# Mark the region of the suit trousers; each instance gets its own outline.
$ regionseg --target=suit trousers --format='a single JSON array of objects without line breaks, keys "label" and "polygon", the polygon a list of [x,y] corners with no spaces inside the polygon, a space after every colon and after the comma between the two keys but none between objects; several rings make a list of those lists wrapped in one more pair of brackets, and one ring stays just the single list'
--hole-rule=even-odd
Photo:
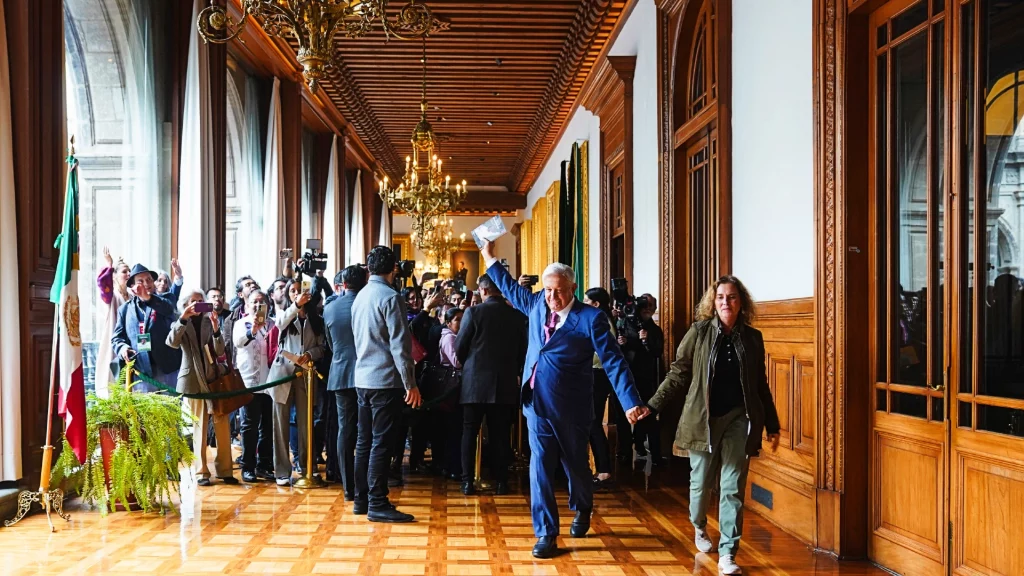
[{"label": "suit trousers", "polygon": [[233,476],[233,459],[231,454],[230,427],[227,414],[215,415],[210,411],[206,400],[186,398],[185,402],[187,407],[194,418],[192,431],[193,437],[193,450],[196,456],[194,467],[199,477],[209,478],[211,474],[208,466],[207,457],[208,438],[206,433],[212,419],[216,439],[216,459],[215,464],[217,476],[223,478]]},{"label": "suit trousers", "polygon": [[336,448],[339,476],[343,485],[343,489],[346,499],[353,499],[355,490],[354,474],[355,464],[355,453],[358,429],[358,400],[356,388],[347,389],[334,391],[335,401],[337,408],[337,424]]},{"label": "suit trousers", "polygon": [[272,398],[266,394],[257,392],[253,394],[253,399],[245,406],[241,408],[242,462],[242,471],[256,472],[256,470],[269,471],[273,469],[273,447]]},{"label": "suit trousers", "polygon": [[473,481],[477,440],[483,420],[487,419],[491,471],[496,481],[507,482],[511,447],[510,433],[514,406],[501,404],[463,404],[463,425],[461,445],[462,465],[462,478],[464,482]]},{"label": "suit trousers", "polygon": [[297,444],[298,461],[301,467],[306,466],[306,454],[308,441],[307,424],[307,404],[306,383],[297,379],[292,381],[287,401],[283,404],[272,400],[273,427],[274,435],[274,463],[275,475],[277,479],[290,479],[292,475],[292,464],[289,451],[290,421],[291,408],[294,404],[296,410]]},{"label": "suit trousers", "polygon": [[589,465],[588,445],[591,428],[591,420],[580,422],[542,418],[535,413],[531,404],[526,404],[524,410],[529,432],[529,443],[531,452],[530,471],[531,513],[535,537],[559,536],[559,521],[557,505],[554,492],[559,463],[568,478],[569,488],[569,506],[572,511],[590,511],[593,507],[593,482]]},{"label": "suit trousers", "polygon": [[720,417],[709,419],[712,452],[689,451],[691,469],[690,484],[690,520],[695,527],[703,529],[707,522],[706,512],[711,492],[711,485],[721,464],[719,515],[720,537],[719,555],[734,555],[738,552],[743,523],[743,509],[749,458],[746,453],[746,445],[749,423],[743,407],[739,407]]},{"label": "suit trousers", "polygon": [[387,478],[392,454],[395,444],[404,403],[405,391],[401,389],[375,389],[357,388],[359,413],[358,418],[358,437],[356,445],[355,466],[355,503],[367,502],[369,511],[387,510],[389,506]]}]

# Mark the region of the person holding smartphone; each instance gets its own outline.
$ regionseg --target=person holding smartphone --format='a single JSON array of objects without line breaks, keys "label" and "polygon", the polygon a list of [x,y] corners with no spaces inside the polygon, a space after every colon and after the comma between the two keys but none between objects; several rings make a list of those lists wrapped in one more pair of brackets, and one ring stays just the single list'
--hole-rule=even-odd
[{"label": "person holding smartphone", "polygon": [[[180,316],[172,325],[166,339],[167,346],[183,351],[176,389],[178,393],[185,394],[210,393],[209,383],[221,376],[217,360],[224,352],[224,343],[220,329],[220,321],[211,304],[204,301],[205,297],[203,291],[196,290],[182,294],[178,304]],[[216,463],[217,477],[227,484],[238,484],[233,472],[228,414],[214,414],[212,400],[184,398],[184,404],[194,417],[193,432],[193,450],[197,457],[194,465],[198,476],[197,486],[210,486],[211,473],[207,464],[207,432],[211,418],[217,442]]]},{"label": "person holding smartphone", "polygon": [[[268,303],[265,294],[257,289],[248,294],[244,308],[246,313],[234,324],[232,338],[235,348],[236,365],[246,387],[250,388],[264,384],[268,381],[270,347],[276,327],[268,325],[267,318]],[[248,483],[258,482],[260,478],[271,480],[275,478],[273,466],[273,443],[272,400],[264,390],[253,394],[253,399],[241,409],[242,462],[242,480]]]}]

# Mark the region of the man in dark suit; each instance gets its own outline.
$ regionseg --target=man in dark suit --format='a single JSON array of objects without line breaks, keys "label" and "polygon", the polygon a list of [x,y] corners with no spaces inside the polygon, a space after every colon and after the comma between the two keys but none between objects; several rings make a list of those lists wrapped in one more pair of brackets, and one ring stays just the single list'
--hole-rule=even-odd
[{"label": "man in dark suit", "polygon": [[575,275],[571,267],[555,262],[546,268],[541,278],[543,292],[534,293],[519,284],[493,255],[494,242],[487,242],[480,251],[488,267],[487,273],[510,302],[530,318],[529,344],[522,382],[522,400],[529,430],[530,450],[531,512],[535,534],[539,538],[532,554],[538,558],[550,558],[558,554],[556,539],[559,533],[559,522],[553,486],[561,464],[569,478],[569,505],[576,513],[570,532],[574,538],[584,537],[589,529],[593,502],[593,487],[588,458],[589,435],[593,416],[593,360],[596,352],[631,424],[650,414],[649,409],[642,404],[622,353],[612,334],[606,315],[597,308],[585,305],[575,299]]},{"label": "man in dark suit", "polygon": [[328,332],[333,353],[327,390],[334,393],[337,410],[338,432],[336,439],[338,465],[346,502],[354,499],[354,459],[357,431],[358,406],[354,378],[356,355],[351,320],[351,307],[358,293],[367,283],[367,271],[359,266],[349,266],[341,272],[341,282],[345,290],[344,295],[332,300],[324,309],[323,316]]},{"label": "man in dark suit", "polygon": [[483,302],[466,310],[455,342],[457,358],[463,366],[460,402],[463,406],[462,463],[462,494],[469,495],[474,494],[473,475],[477,436],[486,415],[493,454],[492,467],[496,482],[496,494],[508,494],[508,472],[510,445],[510,429],[516,405],[519,400],[519,379],[527,349],[527,322],[523,314],[507,304],[491,278],[486,274],[477,279],[478,289]]},{"label": "man in dark suit", "polygon": [[[176,303],[171,301],[170,297],[157,294],[155,287],[156,273],[137,263],[131,270],[126,286],[135,295],[118,310],[115,328],[111,338],[113,350],[125,364],[129,359],[135,358],[135,369],[154,378],[173,389],[177,384],[177,374],[181,364],[181,351],[167,346],[166,341],[172,323],[176,318]],[[134,387],[135,391],[154,391],[156,388],[139,380]]]}]

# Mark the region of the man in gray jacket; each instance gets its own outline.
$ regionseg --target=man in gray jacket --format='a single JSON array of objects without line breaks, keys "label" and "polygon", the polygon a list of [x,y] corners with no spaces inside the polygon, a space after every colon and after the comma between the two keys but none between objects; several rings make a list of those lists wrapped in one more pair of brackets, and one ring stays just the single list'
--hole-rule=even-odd
[{"label": "man in gray jacket", "polygon": [[367,257],[367,267],[371,276],[367,285],[359,293],[352,304],[351,321],[356,352],[355,383],[358,399],[358,435],[355,459],[355,493],[354,514],[366,514],[371,522],[412,522],[414,516],[397,511],[388,498],[387,474],[403,401],[414,409],[422,403],[415,379],[411,332],[407,323],[404,301],[392,286],[396,272],[396,260],[391,248],[376,246]]},{"label": "man in gray jacket", "polygon": [[354,457],[357,433],[358,409],[355,379],[356,354],[352,325],[352,307],[358,293],[367,284],[367,271],[358,265],[353,265],[344,269],[338,276],[344,293],[326,305],[323,314],[333,353],[327,389],[333,392],[337,408],[337,424],[335,437],[327,440],[336,442],[338,459],[338,473],[343,484],[345,501],[354,500]]}]

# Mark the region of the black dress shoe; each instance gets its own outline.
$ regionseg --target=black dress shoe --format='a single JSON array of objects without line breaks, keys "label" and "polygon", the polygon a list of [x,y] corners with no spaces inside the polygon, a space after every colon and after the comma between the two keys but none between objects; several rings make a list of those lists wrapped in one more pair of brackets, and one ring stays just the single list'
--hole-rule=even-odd
[{"label": "black dress shoe", "polygon": [[243,481],[247,483],[255,483],[259,481],[257,474],[253,471],[242,471],[242,477]]},{"label": "black dress shoe", "polygon": [[595,477],[594,480],[594,484],[593,488],[595,492],[600,492],[613,490],[615,486],[614,481],[611,477],[602,480]]},{"label": "black dress shoe", "polygon": [[473,484],[473,482],[469,481],[463,481],[461,485],[461,490],[462,494],[466,496],[470,496],[476,494],[476,490]]},{"label": "black dress shoe", "polygon": [[542,559],[552,558],[558,554],[558,550],[556,537],[552,536],[545,536],[539,538],[532,551],[532,555],[537,558]]},{"label": "black dress shoe", "polygon": [[367,515],[368,511],[368,502],[355,502],[353,506],[353,514],[358,515]]},{"label": "black dress shoe", "polygon": [[257,468],[256,475],[261,478],[268,480],[275,480],[276,478],[275,472],[271,469],[265,469]]},{"label": "black dress shoe", "polygon": [[238,483],[238,479],[233,476],[230,476],[226,477],[218,477],[224,484],[231,485],[237,485]]},{"label": "black dress shoe", "polygon": [[591,514],[591,510],[578,510],[571,525],[570,532],[573,538],[585,538],[590,528]]},{"label": "black dress shoe", "polygon": [[503,481],[499,481],[496,483],[495,494],[500,496],[503,495],[508,495],[510,492],[509,487],[507,482]]},{"label": "black dress shoe", "polygon": [[414,516],[399,511],[392,506],[379,510],[368,511],[367,519],[372,522],[395,523],[408,523],[414,521]]}]

